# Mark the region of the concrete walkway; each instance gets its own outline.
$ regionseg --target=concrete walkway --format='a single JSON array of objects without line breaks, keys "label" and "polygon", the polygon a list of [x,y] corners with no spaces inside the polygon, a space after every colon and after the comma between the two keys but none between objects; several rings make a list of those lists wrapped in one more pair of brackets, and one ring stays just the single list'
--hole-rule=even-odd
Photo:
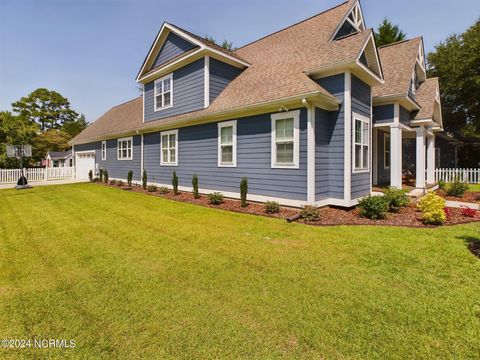
[{"label": "concrete walkway", "polygon": [[[68,184],[77,183],[88,182],[88,180],[80,180],[70,179],[68,180],[56,180],[48,181],[34,182],[30,182],[27,184],[33,186],[31,187],[42,186],[55,185]],[[0,189],[11,189],[16,187],[16,184],[2,184],[1,186],[0,184]]]},{"label": "concrete walkway", "polygon": [[459,208],[467,208],[467,207],[471,209],[480,210],[480,204],[462,202],[456,201],[446,200],[446,207]]}]

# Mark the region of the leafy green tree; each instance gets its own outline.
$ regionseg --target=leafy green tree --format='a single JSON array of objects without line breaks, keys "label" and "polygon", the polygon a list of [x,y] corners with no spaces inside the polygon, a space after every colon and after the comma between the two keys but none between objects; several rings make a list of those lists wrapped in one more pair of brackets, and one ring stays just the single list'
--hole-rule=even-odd
[{"label": "leafy green tree", "polygon": [[[224,40],[221,46],[225,49],[229,51],[235,51],[236,49],[233,45],[233,43],[226,40]],[[205,37],[206,40],[214,44],[217,44],[216,40],[211,36],[207,34]]]},{"label": "leafy green tree", "polygon": [[47,152],[52,151],[65,151],[71,148],[68,142],[69,142],[71,138],[70,135],[61,130],[57,129],[49,129],[41,133],[36,136],[33,141],[32,152],[33,152],[32,156],[34,160],[39,161],[45,158]]},{"label": "leafy green tree", "polygon": [[382,46],[401,41],[405,39],[406,35],[403,31],[401,31],[398,25],[394,25],[391,21],[385,18],[382,23],[378,27],[375,33],[375,40],[377,46]]},{"label": "leafy green tree", "polygon": [[66,123],[75,121],[78,117],[78,113],[71,109],[69,100],[61,95],[57,92],[48,90],[44,88],[39,88],[12,104],[13,111],[24,118],[36,123],[40,126],[41,131],[46,131],[44,130],[59,128]]},{"label": "leafy green tree", "polygon": [[20,116],[16,116],[7,111],[2,111],[0,114],[0,168],[15,168],[19,166],[17,159],[7,158],[6,153],[6,145],[31,144],[33,139],[36,137],[39,130],[37,125]]},{"label": "leafy green tree", "polygon": [[480,136],[480,103],[479,99],[480,89],[480,19],[462,34],[454,34],[435,47],[435,51],[428,54],[428,77],[439,77],[443,114],[444,126],[446,130],[457,134],[461,133],[468,136]]},{"label": "leafy green tree", "polygon": [[72,138],[79,134],[81,132],[88,127],[88,124],[83,114],[81,114],[77,119],[73,121],[65,122],[61,128],[65,133],[69,134]]}]

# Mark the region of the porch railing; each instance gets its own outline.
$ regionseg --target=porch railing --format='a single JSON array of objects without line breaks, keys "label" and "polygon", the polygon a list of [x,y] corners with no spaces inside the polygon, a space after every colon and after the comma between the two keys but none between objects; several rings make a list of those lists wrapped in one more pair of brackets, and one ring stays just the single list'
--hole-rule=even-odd
[{"label": "porch railing", "polygon": [[[56,180],[62,180],[73,179],[75,175],[74,171],[74,167],[58,167],[54,168],[24,168],[24,174],[28,181],[29,182],[49,181]],[[0,184],[14,184],[18,181],[21,176],[21,169],[0,169]]]},{"label": "porch railing", "polygon": [[473,184],[480,184],[480,168],[463,169],[451,168],[436,168],[435,171],[435,180],[438,181],[452,182],[456,179],[460,179],[461,181]]}]

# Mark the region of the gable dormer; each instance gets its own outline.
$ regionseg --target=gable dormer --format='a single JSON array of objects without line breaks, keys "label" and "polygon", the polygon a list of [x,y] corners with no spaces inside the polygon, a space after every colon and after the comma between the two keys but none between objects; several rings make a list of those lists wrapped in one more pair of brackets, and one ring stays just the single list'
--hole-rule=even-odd
[{"label": "gable dormer", "polygon": [[153,121],[207,108],[229,83],[244,69],[250,65],[232,52],[222,48],[204,39],[168,23],[164,23],[155,40],[137,76],[137,82],[143,84],[144,94],[144,122]]},{"label": "gable dormer", "polygon": [[365,24],[362,10],[359,1],[355,1],[353,5],[349,11],[337,27],[334,32],[331,40],[336,40],[354,33],[362,31],[365,31],[366,27]]},{"label": "gable dormer", "polygon": [[423,42],[423,38],[420,43],[413,70],[408,91],[409,96],[415,99],[416,93],[421,84],[426,81],[426,72],[424,47]]}]

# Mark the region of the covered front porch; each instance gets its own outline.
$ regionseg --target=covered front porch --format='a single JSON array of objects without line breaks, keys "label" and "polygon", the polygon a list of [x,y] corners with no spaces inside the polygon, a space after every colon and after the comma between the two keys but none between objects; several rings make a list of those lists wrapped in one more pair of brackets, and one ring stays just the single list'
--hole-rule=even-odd
[{"label": "covered front porch", "polygon": [[373,131],[373,138],[372,142],[373,152],[373,190],[388,187],[403,188],[410,191],[417,189],[424,190],[435,186],[435,133],[430,129],[425,126],[411,127],[400,123],[398,124],[375,124]]}]

